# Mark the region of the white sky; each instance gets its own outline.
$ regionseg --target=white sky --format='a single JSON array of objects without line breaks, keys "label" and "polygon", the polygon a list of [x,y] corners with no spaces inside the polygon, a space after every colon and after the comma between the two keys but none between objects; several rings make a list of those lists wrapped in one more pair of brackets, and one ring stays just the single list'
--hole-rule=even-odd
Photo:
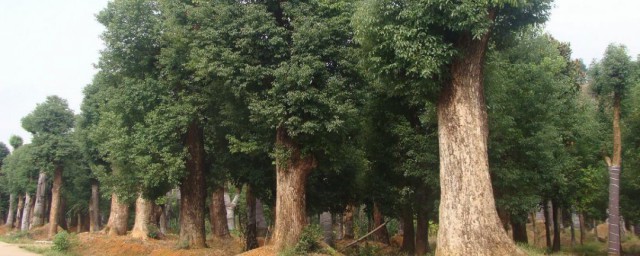
[{"label": "white sky", "polygon": [[[103,46],[99,37],[104,28],[95,20],[95,14],[106,6],[107,0],[58,0],[54,1],[34,0],[0,0],[0,140],[8,145],[9,137],[13,134],[21,135],[27,142],[31,136],[21,128],[20,119],[28,114],[49,95],[57,95],[68,100],[71,108],[78,114],[82,98],[82,88],[89,83],[96,71],[92,65],[98,61],[99,51]],[[613,42],[626,44],[634,60],[640,48],[640,17],[637,13],[640,8],[640,0],[610,0],[606,1],[586,0],[556,0],[547,29],[556,39],[571,43],[574,58],[582,58],[587,65],[595,58],[600,58],[609,43]]]}]

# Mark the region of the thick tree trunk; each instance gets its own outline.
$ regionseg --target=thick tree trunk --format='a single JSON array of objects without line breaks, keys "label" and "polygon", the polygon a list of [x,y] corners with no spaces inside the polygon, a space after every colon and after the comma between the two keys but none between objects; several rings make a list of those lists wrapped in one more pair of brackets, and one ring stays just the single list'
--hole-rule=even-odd
[{"label": "thick tree trunk", "polygon": [[525,217],[525,221],[520,221],[516,220],[519,218],[510,218],[511,225],[512,229],[513,240],[518,243],[522,243],[527,244],[528,242],[527,232],[526,227],[526,219]]},{"label": "thick tree trunk", "polygon": [[286,156],[281,155],[276,158],[276,176],[277,180],[276,193],[276,216],[273,240],[276,250],[280,251],[293,246],[297,243],[306,224],[306,200],[305,195],[306,179],[311,170],[315,168],[317,164],[314,156],[309,154],[305,155],[301,152],[301,147],[294,142],[289,136],[286,129],[282,126],[277,129],[276,144],[276,148],[287,153]]},{"label": "thick tree trunk", "polygon": [[211,196],[210,213],[210,218],[211,228],[213,235],[219,238],[229,238],[230,234],[227,221],[227,217],[224,196],[224,186],[218,186],[214,191]]},{"label": "thick tree trunk", "polygon": [[335,245],[334,241],[333,226],[333,218],[331,212],[326,211],[328,212],[323,212],[320,216],[320,226],[322,227],[323,233],[323,241],[330,246],[334,247]]},{"label": "thick tree trunk", "polygon": [[402,210],[403,232],[403,241],[401,249],[402,251],[410,256],[415,255],[415,235],[413,221],[413,212],[410,205],[407,203]]},{"label": "thick tree trunk", "polygon": [[99,185],[97,181],[93,181],[91,185],[91,196],[89,210],[90,219],[89,217],[90,226],[89,231],[92,232],[96,232],[100,230],[99,211]]},{"label": "thick tree trunk", "polygon": [[[460,55],[451,63],[451,82],[443,86],[437,106],[439,135],[441,200],[439,210],[439,228],[436,255],[525,255],[515,245],[502,228],[497,214],[489,172],[487,149],[488,126],[483,84],[483,65],[490,32],[474,40],[471,34],[467,32],[456,42],[455,47],[460,50]],[[496,14],[491,10],[489,18],[494,19]]]},{"label": "thick tree trunk", "polygon": [[5,225],[9,228],[13,228],[14,223],[15,219],[15,204],[16,198],[15,200],[16,195],[12,193],[9,198],[9,208],[7,214],[7,219]]},{"label": "thick tree trunk", "polygon": [[29,214],[31,211],[32,202],[32,198],[30,194],[26,193],[25,196],[24,209],[22,215],[21,230],[26,232],[29,228],[30,222]]},{"label": "thick tree trunk", "polygon": [[574,247],[576,244],[575,230],[573,218],[573,213],[568,214],[571,216],[570,219],[570,224],[571,242],[571,247]]},{"label": "thick tree trunk", "polygon": [[52,190],[52,195],[50,212],[49,217],[49,231],[48,235],[50,239],[58,232],[58,220],[60,213],[60,208],[59,210],[60,202],[60,190],[62,186],[62,166],[57,166],[54,171]]},{"label": "thick tree trunk", "polygon": [[228,229],[230,230],[234,230],[235,228],[235,208],[237,204],[238,198],[239,200],[239,194],[241,193],[240,191],[233,197],[235,198],[231,199],[229,193],[224,192],[224,199],[226,210],[226,214]]},{"label": "thick tree trunk", "polygon": [[18,229],[22,228],[21,227],[22,221],[22,216],[24,205],[24,196],[20,195],[18,195],[18,202],[16,211],[15,216],[16,216],[15,219],[14,227]]},{"label": "thick tree trunk", "polygon": [[246,194],[247,219],[245,239],[245,251],[254,249],[258,247],[257,235],[256,216],[256,207],[255,209],[256,201],[255,197],[253,194],[253,189],[251,185],[247,185]]},{"label": "thick tree trunk", "polygon": [[193,249],[206,247],[205,220],[206,189],[205,186],[205,158],[203,132],[195,120],[189,126],[187,131],[185,143],[189,155],[186,159],[186,166],[187,174],[180,184],[180,192],[181,196],[180,205],[180,230],[179,243],[181,246]]},{"label": "thick tree trunk", "polygon": [[45,208],[46,194],[46,172],[40,172],[37,185],[35,203],[33,217],[30,229],[44,225]]},{"label": "thick tree trunk", "polygon": [[[374,202],[373,207],[373,228],[377,227],[381,225],[385,222],[384,217],[382,213],[379,208],[378,203]],[[385,226],[373,234],[372,235],[373,240],[379,242],[389,245],[389,235],[386,226]]]},{"label": "thick tree trunk", "polygon": [[556,201],[552,200],[552,208],[553,224],[554,232],[552,248],[552,252],[556,252],[560,251],[560,246],[561,248],[560,241],[560,226],[559,222],[561,221],[559,218],[559,211],[558,206]]},{"label": "thick tree trunk", "polygon": [[146,240],[148,237],[149,230],[148,227],[152,212],[152,205],[150,201],[143,198],[141,193],[136,200],[135,216],[135,220],[134,225],[131,232],[131,237]]},{"label": "thick tree trunk", "polygon": [[69,229],[68,228],[67,219],[65,214],[67,210],[66,209],[66,200],[65,198],[61,196],[59,203],[58,212],[58,226],[65,230]]},{"label": "thick tree trunk", "polygon": [[356,207],[352,205],[348,205],[344,213],[343,219],[344,227],[343,238],[346,239],[354,239],[354,228],[353,223],[354,225],[353,218],[355,208]]},{"label": "thick tree trunk", "polygon": [[546,244],[548,250],[549,248],[549,251],[552,247],[551,239],[550,226],[551,217],[549,215],[549,210],[546,203],[545,203],[543,207],[543,210],[545,222],[545,230]]},{"label": "thick tree trunk", "polygon": [[119,236],[126,235],[127,230],[127,226],[129,211],[129,205],[125,203],[120,202],[117,195],[114,193],[112,194],[111,207],[108,221],[102,232],[106,233],[111,236]]},{"label": "thick tree trunk", "polygon": [[609,185],[609,218],[608,233],[609,231],[608,240],[608,255],[620,255],[621,251],[620,236],[619,196],[621,157],[622,148],[621,143],[620,116],[620,109],[621,97],[619,93],[614,93],[613,112],[613,153],[611,161],[608,161],[610,182]]}]

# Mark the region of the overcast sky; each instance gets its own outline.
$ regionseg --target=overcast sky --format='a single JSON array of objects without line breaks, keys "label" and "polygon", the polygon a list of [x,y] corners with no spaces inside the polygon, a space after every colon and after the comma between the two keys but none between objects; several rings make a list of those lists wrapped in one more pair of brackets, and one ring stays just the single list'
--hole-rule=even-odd
[{"label": "overcast sky", "polygon": [[[21,128],[20,119],[31,112],[37,104],[43,102],[48,95],[57,95],[68,100],[70,106],[77,114],[82,100],[82,88],[90,82],[96,71],[92,65],[98,61],[99,51],[103,46],[99,37],[104,28],[95,21],[95,14],[106,6],[107,0],[58,0],[54,1],[32,0],[22,0],[16,1],[0,0],[0,140],[8,145],[9,137],[13,134],[20,135],[28,141],[31,136]],[[640,7],[640,0],[610,0],[606,1],[586,0],[556,0],[550,20],[545,27],[558,40],[571,43],[574,58],[582,58],[588,65],[593,58],[599,59],[610,42],[626,44],[634,60],[640,49],[640,15],[636,15]]]}]

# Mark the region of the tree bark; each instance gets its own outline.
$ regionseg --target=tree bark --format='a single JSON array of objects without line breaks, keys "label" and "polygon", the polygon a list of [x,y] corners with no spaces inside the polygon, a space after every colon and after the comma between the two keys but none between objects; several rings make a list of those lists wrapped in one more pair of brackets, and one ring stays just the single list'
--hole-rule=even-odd
[{"label": "tree bark", "polygon": [[580,238],[579,243],[580,241],[580,245],[583,245],[584,243],[584,239],[586,235],[585,231],[586,227],[585,224],[584,215],[582,212],[578,214],[579,220]]},{"label": "tree bark", "polygon": [[549,215],[549,210],[546,203],[545,203],[543,207],[543,210],[545,222],[545,233],[547,249],[549,249],[549,251],[552,247],[551,239],[550,226],[551,217]]},{"label": "tree bark", "polygon": [[609,223],[608,227],[609,231],[608,240],[608,255],[620,255],[621,251],[620,236],[619,196],[621,157],[622,148],[621,141],[620,116],[621,95],[618,93],[614,93],[613,108],[613,153],[611,161],[607,163],[609,167],[609,174],[610,178],[609,189]]},{"label": "tree bark", "polygon": [[111,202],[111,207],[108,221],[106,226],[104,227],[103,232],[104,232],[111,236],[119,236],[126,235],[127,230],[127,226],[129,211],[129,205],[125,203],[121,203],[117,195],[113,192]]},{"label": "tree bark", "polygon": [[161,233],[166,235],[167,233],[167,223],[168,225],[167,216],[167,209],[166,211],[167,206],[166,204],[161,206],[162,207],[162,211],[160,215],[159,224],[159,228]]},{"label": "tree bark", "polygon": [[9,199],[9,208],[7,214],[7,219],[5,224],[9,229],[13,228],[15,217],[15,204],[16,198],[15,200],[16,195],[13,193],[11,193]]},{"label": "tree bark", "polygon": [[58,226],[65,230],[69,229],[68,228],[68,225],[66,215],[65,216],[66,210],[66,198],[65,198],[61,196],[59,203],[58,212]]},{"label": "tree bark", "polygon": [[[439,228],[436,255],[525,255],[515,245],[502,228],[497,214],[489,172],[487,149],[488,126],[483,84],[483,63],[491,32],[488,32],[475,40],[470,32],[465,32],[454,45],[460,51],[460,55],[451,63],[451,81],[443,87],[437,104],[439,136],[441,200],[439,210]],[[489,19],[495,19],[495,12],[490,10]]]},{"label": "tree bark", "polygon": [[50,239],[58,232],[57,227],[58,229],[58,220],[60,213],[59,209],[60,203],[60,190],[62,186],[62,166],[56,166],[54,172],[52,190],[52,195],[50,211],[49,218],[49,231],[48,235]]},{"label": "tree bark", "polygon": [[192,249],[202,248],[206,248],[205,219],[206,190],[205,185],[205,158],[203,132],[195,120],[189,126],[187,131],[185,143],[189,155],[186,159],[186,166],[187,174],[180,184],[180,192],[181,196],[180,203],[180,231],[179,242],[180,246]]},{"label": "tree bark", "polygon": [[256,216],[256,207],[255,209],[256,201],[255,197],[253,194],[253,189],[251,185],[247,185],[246,192],[247,221],[246,227],[245,242],[245,251],[254,249],[258,247],[257,235]]},{"label": "tree bark", "polygon": [[235,228],[235,209],[237,202],[239,198],[240,191],[236,194],[235,194],[233,199],[231,199],[229,193],[224,192],[224,198],[226,210],[226,215],[228,227],[229,230],[234,230]]},{"label": "tree bark", "polygon": [[560,246],[561,248],[560,241],[560,226],[559,221],[560,223],[559,214],[559,208],[556,201],[552,199],[552,208],[553,224],[554,232],[552,248],[552,252],[556,252],[560,251]]},{"label": "tree bark", "polygon": [[573,218],[573,213],[571,213],[569,214],[570,218],[570,224],[571,242],[571,247],[574,247],[576,244],[575,230]]},{"label": "tree bark", "polygon": [[264,213],[263,205],[261,201],[257,198],[256,199],[256,218],[257,236],[260,237],[265,237],[267,234],[267,228],[268,228]]},{"label": "tree bark", "polygon": [[[385,226],[373,234],[372,235],[373,240],[379,242],[389,245],[389,236],[387,228]],[[383,224],[385,222],[384,217],[381,211],[380,210],[377,202],[374,202],[373,207],[373,216],[374,228],[379,226]]]},{"label": "tree bark", "polygon": [[30,221],[29,214],[31,211],[32,202],[31,204],[32,199],[31,195],[27,192],[25,195],[24,209],[22,215],[21,231],[26,231],[29,229]]},{"label": "tree bark", "polygon": [[99,211],[99,185],[97,181],[93,181],[91,185],[91,196],[89,210],[90,219],[89,217],[90,226],[89,231],[92,232],[96,232],[100,230]]},{"label": "tree bark", "polygon": [[149,231],[148,227],[150,219],[152,212],[152,205],[150,201],[143,198],[141,192],[136,200],[135,217],[134,225],[131,232],[131,236],[138,239],[147,240]]},{"label": "tree bark", "polygon": [[335,245],[334,240],[335,242],[333,231],[333,218],[331,212],[325,211],[327,212],[323,212],[320,216],[320,224],[322,228],[323,232],[323,241],[328,245],[334,247]]},{"label": "tree bark", "polygon": [[36,193],[35,203],[33,217],[30,229],[44,225],[45,208],[46,184],[46,172],[40,172],[39,175]]},{"label": "tree bark", "polygon": [[229,238],[230,234],[227,221],[227,216],[224,197],[224,186],[218,186],[214,191],[211,197],[210,212],[210,217],[211,229],[214,236],[221,238]]},{"label": "tree bark", "polygon": [[344,228],[343,238],[346,239],[352,239],[356,236],[354,236],[353,217],[355,206],[349,204],[346,208],[343,218]]},{"label": "tree bark", "polygon": [[407,203],[402,207],[403,235],[403,241],[401,249],[404,253],[406,253],[410,256],[415,255],[415,235],[413,221],[413,212],[409,203]]},{"label": "tree bark", "polygon": [[276,158],[276,176],[277,180],[276,189],[276,216],[273,240],[275,249],[279,252],[295,245],[299,239],[303,229],[306,224],[306,200],[305,195],[306,179],[308,175],[317,165],[314,155],[303,155],[300,145],[296,144],[288,135],[286,128],[281,126],[277,129],[276,144],[276,149],[286,152],[286,156],[281,155]]},{"label": "tree bark", "polygon": [[533,245],[536,246],[537,246],[538,242],[538,233],[537,224],[536,213],[531,213],[531,218],[533,237]]},{"label": "tree bark", "polygon": [[510,220],[512,228],[512,233],[514,241],[518,243],[522,243],[527,244],[528,242],[527,232],[526,225],[526,219],[525,217],[525,221],[521,221],[517,220],[519,218],[510,218]]},{"label": "tree bark", "polygon": [[22,216],[24,205],[24,196],[20,195],[18,195],[18,202],[16,211],[15,216],[16,216],[15,219],[14,227],[18,229],[22,228],[21,227],[22,221]]}]

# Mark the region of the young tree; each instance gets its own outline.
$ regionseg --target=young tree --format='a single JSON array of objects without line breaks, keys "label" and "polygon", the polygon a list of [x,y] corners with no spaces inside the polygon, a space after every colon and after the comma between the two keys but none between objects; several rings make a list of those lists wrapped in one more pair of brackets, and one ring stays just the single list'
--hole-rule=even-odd
[{"label": "young tree", "polygon": [[613,115],[612,125],[613,137],[612,141],[613,145],[613,149],[610,156],[605,156],[605,160],[608,166],[610,178],[609,191],[609,221],[608,254],[618,255],[621,253],[620,240],[620,223],[619,208],[620,174],[622,159],[622,137],[620,125],[621,117],[621,103],[630,85],[632,73],[632,63],[627,51],[626,47],[622,45],[610,44],[606,50],[603,59],[598,63],[594,63],[590,68],[592,83],[592,88],[603,104],[609,104]]},{"label": "young tree", "polygon": [[74,147],[71,134],[75,119],[73,112],[68,107],[67,101],[57,96],[48,96],[45,102],[37,105],[34,111],[22,119],[22,127],[33,135],[32,143],[36,164],[39,168],[53,172],[53,180],[51,206],[49,220],[49,238],[53,237],[57,232],[61,194],[61,190],[63,185],[63,170],[65,165],[65,161],[69,160],[73,155]]},{"label": "young tree", "polygon": [[518,1],[402,1],[370,0],[364,1],[356,17],[356,37],[363,45],[364,50],[368,52],[365,62],[380,77],[409,81],[407,90],[421,91],[417,84],[440,91],[437,103],[439,135],[441,200],[440,205],[437,255],[507,255],[522,254],[502,229],[496,212],[490,178],[487,151],[487,137],[488,133],[483,81],[483,67],[485,54],[492,35],[503,35],[520,26],[544,21],[551,2],[547,0],[522,2]]}]

